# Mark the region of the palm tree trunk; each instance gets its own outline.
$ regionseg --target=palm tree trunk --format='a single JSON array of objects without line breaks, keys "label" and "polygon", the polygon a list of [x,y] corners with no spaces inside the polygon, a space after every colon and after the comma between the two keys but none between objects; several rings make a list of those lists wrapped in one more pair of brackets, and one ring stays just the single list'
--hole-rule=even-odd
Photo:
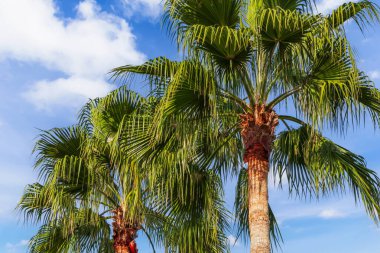
[{"label": "palm tree trunk", "polygon": [[123,208],[119,207],[113,211],[114,216],[113,217],[112,230],[113,228],[113,245],[115,253],[138,253],[137,246],[135,240],[137,238],[137,234],[139,227],[138,225],[132,222],[128,221],[125,217],[125,212],[121,209]]},{"label": "palm tree trunk", "polygon": [[130,253],[129,248],[126,246],[122,246],[120,245],[116,246],[114,244],[114,252],[117,253]]},{"label": "palm tree trunk", "polygon": [[248,164],[248,213],[250,237],[250,253],[270,253],[270,225],[269,214],[268,191],[269,158],[272,144],[275,138],[275,129],[278,124],[278,115],[272,110],[266,108],[265,105],[254,105],[252,114],[245,114],[241,116],[242,120],[241,125],[242,130],[241,132],[245,148],[244,158],[244,162]]},{"label": "palm tree trunk", "polygon": [[[270,227],[268,197],[268,176],[269,164],[268,160],[265,156],[255,155],[248,160],[248,188],[249,186],[248,195],[248,209],[249,227],[251,243],[250,250],[251,253],[270,253],[270,242],[269,233]],[[263,147],[258,147],[257,152],[263,154]]]}]

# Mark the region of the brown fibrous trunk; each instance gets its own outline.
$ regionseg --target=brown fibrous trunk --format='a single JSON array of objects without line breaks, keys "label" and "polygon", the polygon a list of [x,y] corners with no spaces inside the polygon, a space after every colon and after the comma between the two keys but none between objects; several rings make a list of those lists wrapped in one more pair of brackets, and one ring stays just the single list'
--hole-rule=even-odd
[{"label": "brown fibrous trunk", "polygon": [[252,109],[253,113],[248,113],[241,116],[242,121],[241,126],[242,130],[241,132],[245,148],[244,161],[248,166],[248,213],[250,237],[251,242],[250,247],[250,253],[270,253],[270,224],[269,215],[268,192],[268,184],[269,158],[273,142],[275,138],[275,129],[278,124],[278,115],[272,110],[265,107],[265,105],[255,105]]},{"label": "brown fibrous trunk", "polygon": [[129,220],[125,218],[125,213],[121,207],[119,207],[113,211],[113,221],[112,225],[113,231],[113,246],[116,253],[136,253],[138,252],[135,240],[137,237],[137,233],[140,228],[138,224]]}]

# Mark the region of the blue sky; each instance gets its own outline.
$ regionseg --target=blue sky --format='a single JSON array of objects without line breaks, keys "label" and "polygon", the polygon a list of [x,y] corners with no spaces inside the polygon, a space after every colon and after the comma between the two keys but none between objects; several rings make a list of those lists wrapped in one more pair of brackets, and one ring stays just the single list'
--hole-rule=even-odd
[{"label": "blue sky", "polygon": [[[74,123],[78,109],[87,99],[104,95],[116,87],[107,81],[106,73],[113,67],[125,64],[137,64],[156,56],[179,57],[175,45],[172,44],[160,27],[160,0],[54,0],[0,0],[0,186],[0,252],[26,252],[26,245],[36,228],[24,225],[19,219],[14,209],[25,185],[35,181],[36,175],[32,168],[33,158],[31,152],[38,130],[66,126]],[[380,231],[366,215],[361,205],[355,206],[353,199],[347,196],[303,203],[288,197],[287,192],[271,187],[270,201],[279,220],[285,242],[282,253],[380,253]],[[380,52],[377,47],[380,42],[380,26],[368,29],[364,38],[353,24],[347,24],[347,30],[356,50],[360,67],[368,73],[375,82],[380,84]],[[329,134],[334,140],[366,158],[370,168],[380,172],[380,133],[369,125],[349,130],[345,138]],[[345,0],[320,0],[319,7],[321,12],[327,12]],[[227,185],[226,198],[228,207],[233,205],[233,181]],[[239,240],[232,249],[233,253],[249,252],[247,247]],[[149,246],[142,236],[139,240],[140,252],[150,252]],[[145,90],[140,84],[133,84],[140,91]]]}]

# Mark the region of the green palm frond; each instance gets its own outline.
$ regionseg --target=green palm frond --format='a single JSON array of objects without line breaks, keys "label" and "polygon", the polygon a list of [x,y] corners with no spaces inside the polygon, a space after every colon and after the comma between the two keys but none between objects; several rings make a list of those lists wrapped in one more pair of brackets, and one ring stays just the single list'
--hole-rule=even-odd
[{"label": "green palm frond", "polygon": [[250,1],[253,2],[263,2],[261,3],[264,8],[274,8],[278,7],[285,10],[294,10],[303,11],[312,10],[315,4],[313,0],[289,0],[285,1],[277,0],[266,0],[262,1]]},{"label": "green palm frond", "polygon": [[336,28],[342,25],[349,20],[354,20],[361,30],[363,31],[366,26],[370,25],[379,20],[379,7],[377,4],[367,0],[361,0],[363,1],[345,3],[333,11],[327,18],[332,27]]},{"label": "green palm frond", "polygon": [[224,207],[222,184],[220,177],[215,172],[204,170],[196,166],[189,166],[188,171],[180,170],[175,168],[162,171],[157,189],[163,193],[158,192],[156,196],[168,196],[161,200],[158,198],[155,206],[163,210],[159,211],[167,214],[170,220],[166,229],[168,234],[167,239],[166,246],[175,252],[228,252],[227,238],[223,232],[228,229],[228,214]]},{"label": "green palm frond", "polygon": [[158,89],[159,88],[163,89],[165,87],[168,80],[170,78],[175,74],[179,67],[180,63],[175,61],[170,60],[165,57],[158,57],[150,60],[141,65],[137,66],[127,65],[115,68],[110,72],[111,76],[111,79],[125,83],[133,80],[133,77],[137,75],[141,75],[148,80],[152,88]]},{"label": "green palm frond", "polygon": [[78,125],[88,133],[92,133],[93,127],[91,120],[91,113],[94,108],[96,108],[99,101],[99,99],[97,98],[95,99],[90,99],[80,110],[78,114]]},{"label": "green palm frond", "polygon": [[367,78],[366,82],[359,86],[359,95],[356,101],[359,103],[364,115],[367,112],[372,120],[375,124],[376,126],[380,126],[380,91],[370,82],[369,82]]},{"label": "green palm frond", "polygon": [[[188,55],[201,53],[201,57],[206,57],[207,61],[207,55],[210,55],[210,60],[216,67],[220,75],[220,79],[222,79],[229,75],[232,75],[241,72],[247,68],[247,63],[248,63],[252,53],[251,40],[252,34],[251,30],[247,28],[235,29],[225,26],[217,26],[193,25],[187,29],[180,39],[182,41],[184,50],[187,50]],[[197,46],[197,50],[192,50],[195,44]],[[207,54],[202,54],[202,52],[206,52]]]},{"label": "green palm frond", "polygon": [[90,181],[95,179],[90,176],[88,165],[85,158],[83,156],[86,144],[85,141],[88,137],[86,130],[77,126],[66,128],[55,128],[48,131],[43,131],[36,143],[34,150],[37,158],[35,164],[35,168],[38,169],[45,188],[49,188],[51,191],[56,193],[60,191],[70,195],[74,198],[88,194]]},{"label": "green palm frond", "polygon": [[51,219],[54,219],[62,217],[76,209],[75,200],[72,196],[64,192],[62,188],[55,187],[55,188],[48,186],[44,186],[38,183],[26,186],[25,192],[18,204],[17,209],[24,214],[24,221],[37,223],[43,221],[41,222],[46,222]]},{"label": "green palm frond", "polygon": [[343,194],[349,192],[354,195],[356,202],[362,202],[368,214],[376,221],[379,219],[380,206],[379,208],[380,192],[379,185],[380,181],[375,172],[367,168],[364,158],[355,154],[324,137],[320,133],[308,126],[304,125],[297,129],[292,129],[281,133],[275,142],[272,156],[274,173],[276,177],[280,178],[280,186],[282,183],[281,179],[286,178],[289,188],[290,193],[300,197],[317,197],[333,194]]},{"label": "green palm frond", "polygon": [[[344,71],[339,66],[340,72],[338,68],[334,77],[334,66],[330,66],[328,70],[323,72],[323,76],[319,79],[313,79],[295,94],[296,99],[295,104],[301,115],[311,122],[318,124],[325,125],[329,124],[332,129],[337,129],[343,132],[350,123],[359,123],[365,121],[366,117],[370,115],[370,120],[374,123],[375,127],[379,122],[380,115],[378,100],[380,93],[369,79],[363,72],[350,68],[345,69],[346,75],[343,75]],[[334,63],[335,67],[338,64]],[[332,75],[328,76],[330,72]]]},{"label": "green palm frond", "polygon": [[209,0],[200,1],[194,0],[167,0],[165,3],[166,14],[165,12],[164,22],[168,25],[168,31],[174,35],[179,34],[184,31],[190,26],[196,25],[216,26],[214,25],[222,26],[235,27],[239,25],[241,18],[241,11],[244,6],[244,1],[240,0],[215,0],[217,1]]},{"label": "green palm frond", "polygon": [[286,10],[279,8],[264,8],[254,15],[248,17],[248,21],[251,28],[262,44],[263,48],[268,52],[276,50],[280,52],[286,51],[288,47],[292,47],[303,42],[307,35],[311,33],[316,26],[319,26],[322,21],[320,16],[316,16],[303,14],[296,10]]},{"label": "green palm frond", "polygon": [[343,39],[335,41],[333,45],[326,43],[318,50],[315,56],[311,55],[305,62],[304,68],[295,68],[293,71],[285,72],[286,75],[282,81],[285,92],[269,103],[270,107],[282,102],[289,98],[291,98],[298,115],[303,117],[308,122],[314,125],[323,126],[329,125],[329,127],[339,130],[343,133],[350,123],[360,123],[367,115],[371,116],[371,120],[377,125],[379,120],[379,112],[376,103],[378,96],[378,91],[366,75],[358,70],[352,61],[352,56],[346,40]]},{"label": "green palm frond", "polygon": [[[73,252],[99,252],[112,253],[113,251],[109,225],[104,218],[100,217],[88,210],[78,210],[75,214],[70,216],[70,219],[61,219],[41,226],[35,236],[33,236],[29,243],[29,249],[31,253]],[[98,218],[89,220],[86,218],[90,216],[95,216]]]},{"label": "green palm frond", "polygon": [[82,142],[86,137],[86,133],[82,129],[78,127],[70,127],[68,128],[55,128],[49,131],[42,131],[36,144],[33,150],[36,156],[35,168],[39,170],[41,178],[46,178],[46,174],[47,175],[52,172],[57,160],[65,158],[67,156],[79,156],[81,152]]},{"label": "green palm frond", "polygon": [[136,93],[127,89],[125,86],[124,86],[112,92],[105,97],[101,99],[95,109],[93,109],[91,115],[92,123],[94,130],[93,134],[98,137],[109,138],[113,138],[113,135],[118,131],[121,124],[125,116],[128,115],[140,112],[144,103],[145,103],[145,99],[141,97]]}]

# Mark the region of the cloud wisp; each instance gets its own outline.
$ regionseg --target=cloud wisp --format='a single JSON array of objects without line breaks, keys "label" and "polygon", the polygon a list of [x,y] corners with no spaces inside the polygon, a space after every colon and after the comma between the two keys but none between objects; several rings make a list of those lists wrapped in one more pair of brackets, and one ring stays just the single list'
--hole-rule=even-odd
[{"label": "cloud wisp", "polygon": [[22,252],[20,251],[24,252],[27,245],[28,245],[29,241],[30,240],[22,240],[17,243],[13,243],[7,242],[5,246],[7,253],[11,253]]},{"label": "cloud wisp", "polygon": [[343,218],[348,216],[350,214],[345,212],[344,212],[340,210],[332,209],[324,209],[319,213],[319,217],[326,219]]},{"label": "cloud wisp", "polygon": [[313,202],[306,201],[307,203],[296,198],[295,199],[289,198],[288,193],[284,191],[271,190],[270,196],[271,196],[270,200],[271,206],[275,214],[277,221],[281,224],[288,221],[307,219],[339,219],[355,217],[364,213],[361,206],[356,206],[353,198],[349,196],[341,197],[339,199],[329,198]]},{"label": "cloud wisp", "polygon": [[137,14],[146,17],[153,19],[157,19],[161,14],[162,10],[162,0],[122,0],[122,2],[125,8],[126,15],[128,16],[132,16]]},{"label": "cloud wisp", "polygon": [[369,73],[369,77],[373,80],[379,80],[380,78],[380,71],[370,71]]}]

